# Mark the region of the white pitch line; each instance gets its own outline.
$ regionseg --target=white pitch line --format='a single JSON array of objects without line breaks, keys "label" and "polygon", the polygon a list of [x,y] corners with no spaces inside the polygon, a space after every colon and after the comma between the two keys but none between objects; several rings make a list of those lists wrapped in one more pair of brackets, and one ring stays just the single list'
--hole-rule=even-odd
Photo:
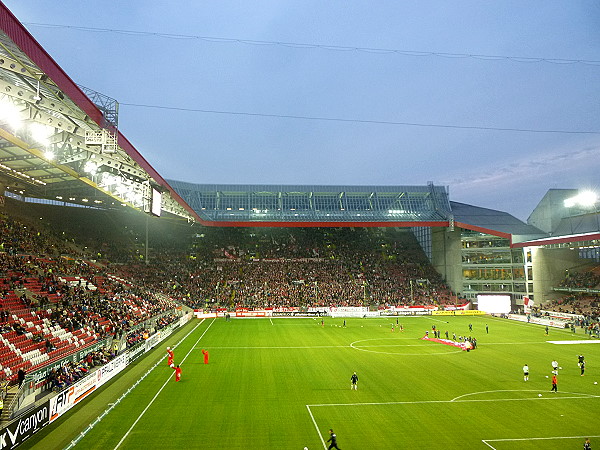
[{"label": "white pitch line", "polygon": [[540,440],[564,439],[576,439],[595,438],[600,436],[587,435],[583,436],[566,436],[544,437],[539,437],[517,438],[493,439],[482,440],[487,443],[486,441],[495,442],[519,441]]},{"label": "white pitch line", "polygon": [[[165,382],[148,404],[131,426],[125,434],[114,448],[114,450],[117,450],[140,420],[156,399],[165,387],[172,377],[170,374]],[[194,350],[196,345],[202,338],[215,321],[217,319],[213,319],[213,320],[202,334],[188,352],[182,360],[180,366],[190,354]],[[199,326],[200,324],[196,325]]]},{"label": "white pitch line", "polygon": [[352,347],[356,349],[370,348],[389,347],[420,347],[424,348],[426,344],[383,344],[379,345],[375,344],[376,345],[353,345]]},{"label": "white pitch line", "polygon": [[271,321],[271,325],[273,325],[273,322],[270,316],[269,318],[270,323]]},{"label": "white pitch line", "polygon": [[427,317],[429,320],[436,321],[444,323],[448,323],[448,321],[441,320],[439,319],[435,319],[428,317]]},{"label": "white pitch line", "polygon": [[568,399],[595,399],[600,398],[600,396],[597,396],[589,394],[578,394],[581,396],[568,397],[564,396],[560,397],[545,397],[541,398],[537,397],[531,398],[520,398],[498,399],[484,399],[452,400],[405,401],[391,402],[377,402],[355,403],[343,403],[321,404],[313,404],[307,406],[316,407],[323,407],[334,406],[338,407],[345,406],[382,406],[387,405],[420,404],[458,403],[487,402],[519,401],[532,401],[555,400],[553,401]]},{"label": "white pitch line", "polygon": [[[483,391],[470,393],[459,396],[451,400],[451,402],[459,402],[461,398],[474,395],[493,393],[504,392],[535,392],[539,394],[540,390],[535,390],[531,389],[525,390],[513,389],[515,390],[499,390]],[[596,398],[600,396],[591,394],[572,392],[567,392],[563,391],[560,393],[578,395]],[[580,397],[575,397],[578,398]]]},{"label": "white pitch line", "polygon": [[504,345],[544,345],[548,343],[546,342],[503,342],[483,343],[479,343],[478,341],[478,346],[483,346]]},{"label": "white pitch line", "polygon": [[495,447],[494,447],[485,440],[482,440],[482,442],[492,449],[495,450],[496,450]]},{"label": "white pitch line", "polygon": [[324,449],[328,448],[327,447],[325,442],[320,432],[317,424],[315,420],[309,405],[306,405],[307,408],[310,416],[321,441]]},{"label": "white pitch line", "polygon": [[336,346],[332,345],[330,346],[227,346],[223,347],[211,346],[212,349],[240,349],[244,350],[251,349],[306,349],[329,348],[352,348],[347,345],[340,345]]}]

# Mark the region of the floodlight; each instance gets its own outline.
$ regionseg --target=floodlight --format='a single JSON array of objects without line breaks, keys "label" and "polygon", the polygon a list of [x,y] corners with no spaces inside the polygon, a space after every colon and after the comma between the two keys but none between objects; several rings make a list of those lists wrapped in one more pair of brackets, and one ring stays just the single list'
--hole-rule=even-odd
[{"label": "floodlight", "polygon": [[567,207],[579,206],[581,207],[588,208],[594,206],[598,201],[598,196],[595,192],[586,190],[587,191],[580,191],[577,195],[564,200],[564,206]]},{"label": "floodlight", "polygon": [[52,128],[42,124],[36,122],[29,124],[29,130],[33,139],[44,146],[47,146],[49,143],[49,137],[54,132]]},{"label": "floodlight", "polygon": [[584,207],[590,207],[594,205],[598,201],[598,197],[596,193],[591,191],[584,191],[579,194],[579,204]]},{"label": "floodlight", "polygon": [[92,175],[96,175],[98,168],[98,167],[95,163],[91,161],[87,161],[85,165],[84,166],[84,171],[87,172]]},{"label": "floodlight", "polygon": [[127,193],[128,189],[128,187],[124,184],[122,182],[117,184],[116,183],[115,189],[116,193],[120,196],[122,197]]},{"label": "floodlight", "polygon": [[20,116],[20,111],[15,104],[9,100],[5,98],[0,98],[0,120],[5,122],[15,131],[21,127],[22,123]]}]

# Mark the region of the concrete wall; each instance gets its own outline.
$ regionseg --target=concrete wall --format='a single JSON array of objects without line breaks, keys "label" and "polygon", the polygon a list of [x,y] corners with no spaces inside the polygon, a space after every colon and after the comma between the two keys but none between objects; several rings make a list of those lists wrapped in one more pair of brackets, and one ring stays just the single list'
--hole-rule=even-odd
[{"label": "concrete wall", "polygon": [[447,228],[432,228],[432,265],[442,276],[453,291],[462,294],[463,282],[462,276],[461,241],[461,235],[460,228],[455,228],[452,232]]},{"label": "concrete wall", "polygon": [[550,189],[536,207],[527,220],[527,223],[534,226],[547,233],[551,233],[558,225],[563,217],[566,217],[573,212],[564,206],[564,200],[577,194],[579,192],[575,189]]},{"label": "concrete wall", "polygon": [[558,285],[565,275],[565,270],[580,266],[584,263],[579,257],[577,250],[563,249],[532,248],[532,266],[534,286],[533,287],[534,300],[536,307],[544,303],[557,297],[551,289]]}]

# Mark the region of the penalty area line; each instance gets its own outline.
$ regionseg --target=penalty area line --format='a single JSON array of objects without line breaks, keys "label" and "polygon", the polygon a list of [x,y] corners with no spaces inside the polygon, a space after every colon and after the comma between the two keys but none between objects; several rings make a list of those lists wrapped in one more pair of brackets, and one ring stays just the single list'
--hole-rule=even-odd
[{"label": "penalty area line", "polygon": [[411,401],[379,402],[349,403],[314,404],[307,405],[313,407],[329,407],[333,406],[337,407],[350,406],[375,406],[398,405],[440,404],[449,403],[455,404],[466,403],[493,402],[524,401],[555,401],[571,399],[577,399],[584,400],[600,398],[600,396],[597,396],[589,394],[583,394],[575,396],[550,397],[514,398],[481,399],[451,400],[433,400]]},{"label": "penalty area line", "polygon": [[582,436],[565,436],[543,437],[538,437],[516,438],[492,439],[482,440],[485,444],[494,449],[494,447],[489,444],[489,442],[504,442],[519,441],[542,440],[570,439],[577,439],[596,438],[600,436],[588,435]]},{"label": "penalty area line", "polygon": [[327,447],[325,442],[319,430],[318,426],[310,408],[310,405],[306,405],[308,411],[312,421],[318,434],[321,441],[324,449],[328,448]]}]

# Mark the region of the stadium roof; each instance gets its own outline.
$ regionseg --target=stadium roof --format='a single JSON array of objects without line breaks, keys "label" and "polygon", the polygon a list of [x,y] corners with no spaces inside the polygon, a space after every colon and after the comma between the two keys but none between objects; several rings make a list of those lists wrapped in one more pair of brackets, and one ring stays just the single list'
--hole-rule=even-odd
[{"label": "stadium roof", "polygon": [[118,130],[118,103],[112,99],[75,84],[0,1],[0,184],[12,193],[25,198],[32,197],[103,208],[124,205],[150,213],[152,197],[161,198],[162,210],[197,221],[195,213],[178,196],[159,174]]},{"label": "stadium roof", "polygon": [[600,213],[594,212],[585,214],[562,218],[559,224],[551,235],[516,243],[515,247],[536,246],[563,246],[576,243],[578,247],[592,246],[597,247],[600,245]]},{"label": "stadium roof", "polygon": [[503,237],[510,239],[514,243],[548,236],[547,234],[535,227],[524,223],[513,216],[505,212],[465,204],[456,202],[450,202],[454,219],[455,225],[463,228]]},{"label": "stadium roof", "polygon": [[426,186],[301,186],[247,185],[205,185],[169,180],[170,184],[198,214],[203,224],[218,226],[402,226],[447,226],[450,209],[446,188],[430,184]]}]

